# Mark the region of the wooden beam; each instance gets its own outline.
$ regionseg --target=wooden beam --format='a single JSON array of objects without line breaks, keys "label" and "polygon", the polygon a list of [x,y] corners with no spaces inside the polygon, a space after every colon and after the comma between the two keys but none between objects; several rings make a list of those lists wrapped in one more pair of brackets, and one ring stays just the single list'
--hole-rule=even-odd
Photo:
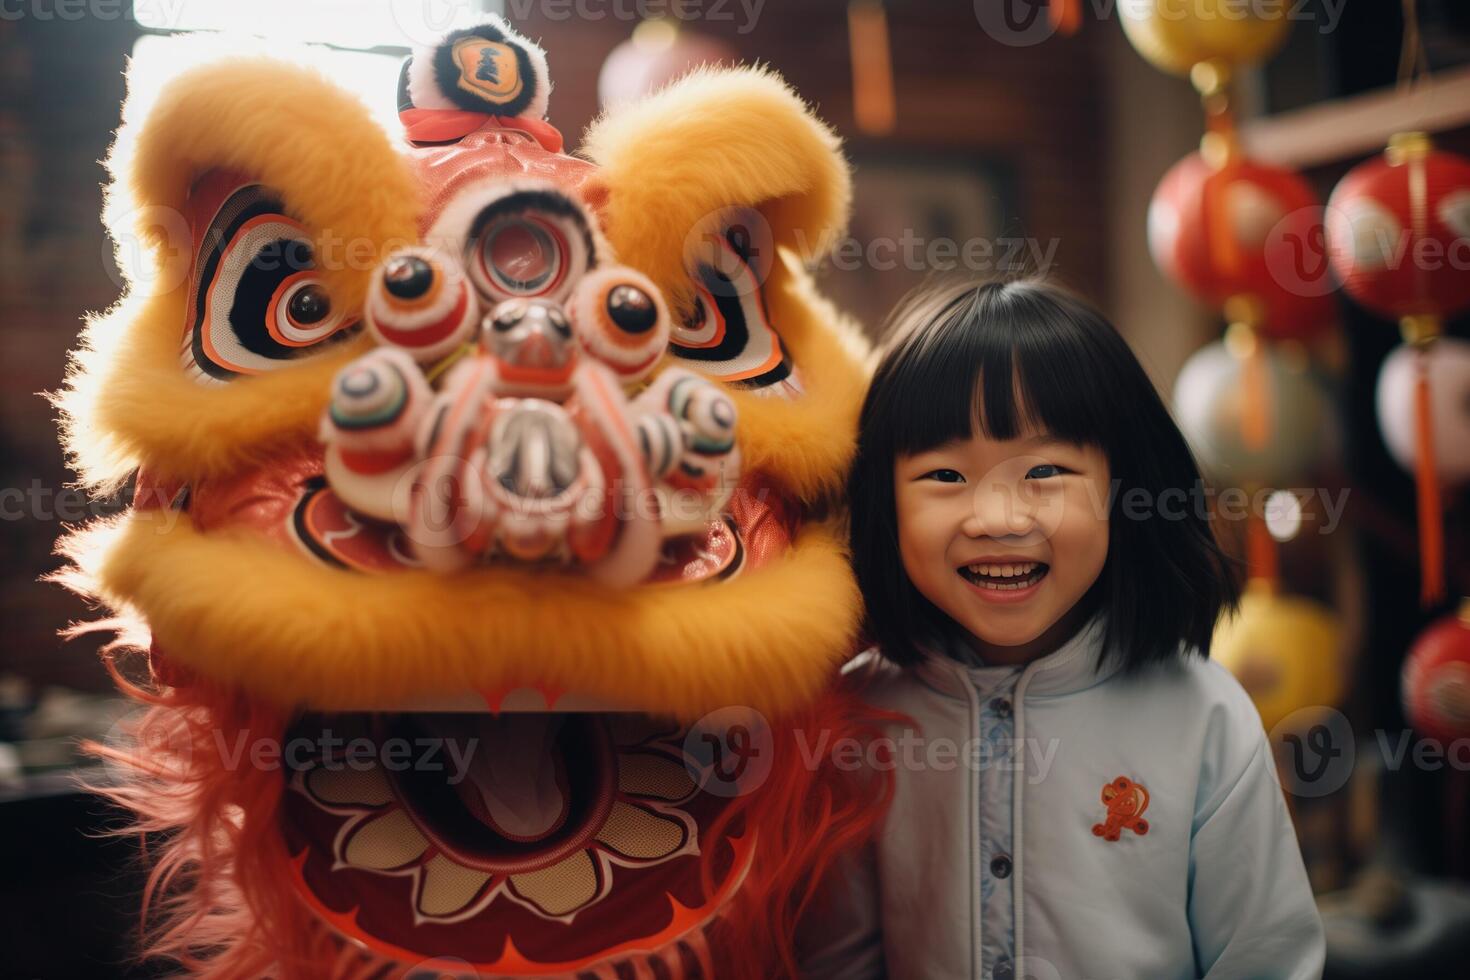
[{"label": "wooden beam", "polygon": [[1408,92],[1386,89],[1250,121],[1241,127],[1242,137],[1247,153],[1262,161],[1301,170],[1363,156],[1382,150],[1392,134],[1407,130],[1421,130],[1434,133],[1470,125],[1470,67],[1440,72]]}]

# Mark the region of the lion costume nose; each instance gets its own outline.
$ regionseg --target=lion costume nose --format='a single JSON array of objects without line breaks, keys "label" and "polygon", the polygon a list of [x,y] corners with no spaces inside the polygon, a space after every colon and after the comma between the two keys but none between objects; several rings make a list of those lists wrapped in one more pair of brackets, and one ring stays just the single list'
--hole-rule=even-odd
[{"label": "lion costume nose", "polygon": [[594,266],[547,295],[505,297],[498,281],[476,279],[453,250],[417,244],[397,251],[377,270],[364,307],[369,333],[380,344],[339,374],[322,428],[328,483],[355,512],[400,526],[416,559],[430,569],[447,573],[495,558],[578,566],[605,584],[633,586],[653,573],[665,539],[705,533],[732,493],[740,471],[734,403],[715,384],[683,368],[670,368],[652,378],[673,331],[670,313],[658,287],[640,271],[611,263]]},{"label": "lion costume nose", "polygon": [[577,352],[573,332],[567,315],[558,304],[542,300],[509,300],[496,306],[486,318],[481,335],[488,351],[508,366],[544,370],[553,370],[567,366]]}]

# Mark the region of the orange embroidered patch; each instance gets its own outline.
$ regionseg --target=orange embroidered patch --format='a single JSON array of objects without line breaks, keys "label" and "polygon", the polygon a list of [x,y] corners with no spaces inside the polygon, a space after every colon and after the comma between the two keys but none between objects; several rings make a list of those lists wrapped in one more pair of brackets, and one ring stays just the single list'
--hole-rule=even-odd
[{"label": "orange embroidered patch", "polygon": [[1149,804],[1150,795],[1144,786],[1123,775],[1102,787],[1101,799],[1107,810],[1105,822],[1093,825],[1092,833],[1109,841],[1119,841],[1123,829],[1130,829],[1140,836],[1148,832],[1149,824],[1142,816]]}]

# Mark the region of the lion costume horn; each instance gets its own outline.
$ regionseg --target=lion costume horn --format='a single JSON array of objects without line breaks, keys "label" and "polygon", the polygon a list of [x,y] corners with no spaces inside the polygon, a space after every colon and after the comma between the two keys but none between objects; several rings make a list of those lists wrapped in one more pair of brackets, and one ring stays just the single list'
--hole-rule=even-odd
[{"label": "lion costume horn", "polygon": [[[83,481],[99,489],[134,479],[133,508],[62,542],[76,565],[62,579],[144,626],[145,641],[113,643],[105,657],[121,688],[147,706],[122,743],[96,747],[120,773],[108,792],[136,814],[135,829],[160,840],[144,903],[153,911],[148,949],[205,976],[402,976],[424,971],[502,976],[758,977],[793,971],[792,924],[823,868],[873,829],[887,788],[838,777],[809,747],[874,734],[874,723],[832,682],[855,642],[860,609],[836,518],[864,380],[862,341],[814,291],[801,263],[843,229],[849,178],[834,136],[768,71],[702,72],[597,122],[579,159],[544,118],[550,85],[543,52],[496,20],[414,53],[400,82],[401,140],[383,133],[356,100],[310,70],[258,58],[214,63],[179,76],[144,118],[118,134],[107,210],[115,238],[136,233],[149,249],[120,303],[88,324],[60,403],[67,447]],[[142,647],[150,673],[130,680],[122,654]]]}]

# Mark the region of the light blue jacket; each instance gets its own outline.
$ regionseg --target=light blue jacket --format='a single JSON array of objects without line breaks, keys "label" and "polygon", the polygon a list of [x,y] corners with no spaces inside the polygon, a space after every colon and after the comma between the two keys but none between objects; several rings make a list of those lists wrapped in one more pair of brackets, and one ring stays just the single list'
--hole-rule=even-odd
[{"label": "light blue jacket", "polygon": [[[897,793],[878,844],[833,875],[818,908],[801,926],[802,975],[817,978],[1123,980],[1319,978],[1325,961],[1322,929],[1258,712],[1229,672],[1199,656],[1127,676],[1112,662],[1097,669],[1104,621],[1095,619],[1057,651],[1022,668],[970,667],[936,656],[909,673],[865,654],[877,676],[866,697],[876,706],[903,712],[919,724],[890,728]],[[1111,785],[1116,820],[1110,828],[1103,789]],[[870,750],[868,760],[885,766],[882,755]]]}]

